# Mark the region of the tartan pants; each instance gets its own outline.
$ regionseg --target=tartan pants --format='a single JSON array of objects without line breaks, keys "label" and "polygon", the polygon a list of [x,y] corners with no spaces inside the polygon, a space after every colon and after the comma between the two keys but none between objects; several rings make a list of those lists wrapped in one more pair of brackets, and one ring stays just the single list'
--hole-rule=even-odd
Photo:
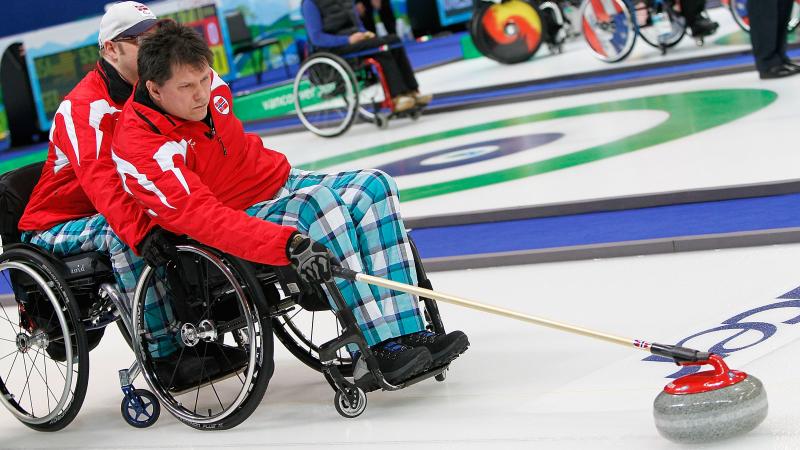
[{"label": "tartan pants", "polygon": [[[301,232],[328,247],[344,266],[353,270],[410,284],[417,283],[412,252],[398,208],[397,188],[393,180],[381,171],[363,170],[328,174],[292,169],[286,183],[272,199],[252,206],[245,211],[248,215],[284,225],[294,226]],[[103,216],[96,215],[66,222],[45,231],[23,233],[23,240],[57,255],[66,256],[89,251],[98,251],[109,255],[120,291],[131,304],[137,281],[146,263],[115,235]],[[424,324],[416,297],[383,288],[337,279],[337,283],[369,345],[424,329]],[[150,290],[145,301],[146,325],[154,340],[149,349],[154,357],[167,356],[178,348],[169,331],[175,320],[174,311],[164,295],[156,295]]]},{"label": "tartan pants", "polygon": [[[396,184],[392,178],[379,170],[357,170],[330,174],[292,169],[285,185],[279,190],[274,199],[256,204],[246,210],[246,214],[273,222],[294,227],[314,240],[324,244],[348,269],[390,279],[398,282],[416,285],[417,281],[412,251],[399,211],[399,201]],[[385,340],[423,330],[424,326],[417,298],[411,295],[337,278],[336,282],[355,318],[369,346],[374,345]]]}]

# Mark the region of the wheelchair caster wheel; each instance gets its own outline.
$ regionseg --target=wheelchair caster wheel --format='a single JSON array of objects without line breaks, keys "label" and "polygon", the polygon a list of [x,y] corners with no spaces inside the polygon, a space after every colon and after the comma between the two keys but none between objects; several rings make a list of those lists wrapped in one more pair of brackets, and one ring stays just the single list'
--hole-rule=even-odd
[{"label": "wheelchair caster wheel", "polygon": [[413,111],[410,116],[410,117],[412,121],[416,121],[420,118],[422,114],[422,110],[420,109]]},{"label": "wheelchair caster wheel", "polygon": [[366,393],[360,388],[356,387],[354,388],[347,388],[344,395],[341,390],[336,392],[334,400],[336,411],[342,416],[346,418],[355,418],[362,414],[367,405],[367,398]]},{"label": "wheelchair caster wheel", "polygon": [[435,380],[439,382],[443,382],[446,380],[447,376],[447,370],[446,370],[435,376]]},{"label": "wheelchair caster wheel", "polygon": [[382,114],[376,114],[374,119],[376,126],[380,129],[384,129],[388,128],[389,122],[389,117]]},{"label": "wheelchair caster wheel", "polygon": [[149,391],[142,389],[137,389],[127,395],[123,399],[121,405],[121,412],[123,417],[128,424],[137,428],[146,428],[154,424],[159,418],[161,408],[158,399]]}]

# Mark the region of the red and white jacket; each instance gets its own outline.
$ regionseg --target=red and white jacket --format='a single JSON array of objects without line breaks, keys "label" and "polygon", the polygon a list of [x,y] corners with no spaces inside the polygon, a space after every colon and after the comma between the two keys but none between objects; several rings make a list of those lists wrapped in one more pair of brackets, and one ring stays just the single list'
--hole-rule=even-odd
[{"label": "red and white jacket", "polygon": [[154,225],[143,209],[124,192],[111,157],[111,144],[118,118],[125,100],[130,96],[131,88],[108,63],[101,61],[65,98],[55,114],[50,132],[48,155],[39,181],[34,190],[18,226],[22,231],[42,231],[67,221],[102,214],[122,241],[135,249],[143,237]]},{"label": "red and white jacket", "polygon": [[177,234],[183,234],[220,250],[250,261],[272,265],[289,265],[286,253],[286,243],[296,228],[275,224],[249,216],[243,211],[254,204],[273,198],[288,178],[290,166],[283,154],[265,148],[259,136],[245,133],[242,124],[233,114],[231,91],[227,84],[212,70],[209,116],[205,121],[188,121],[169,115],[154,104],[145,88],[140,84],[124,107],[118,124],[125,132],[115,135],[112,155],[125,188],[147,211],[153,220],[165,229]]}]

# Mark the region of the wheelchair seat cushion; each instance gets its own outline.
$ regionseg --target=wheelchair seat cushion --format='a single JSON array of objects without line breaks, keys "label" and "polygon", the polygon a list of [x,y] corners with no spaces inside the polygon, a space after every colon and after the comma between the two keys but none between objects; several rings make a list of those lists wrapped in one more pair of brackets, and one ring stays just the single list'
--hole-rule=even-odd
[{"label": "wheelchair seat cushion", "polygon": [[19,236],[18,223],[24,212],[32,192],[40,177],[44,162],[39,162],[22,167],[6,173],[0,176],[0,235],[5,243],[19,242]]}]

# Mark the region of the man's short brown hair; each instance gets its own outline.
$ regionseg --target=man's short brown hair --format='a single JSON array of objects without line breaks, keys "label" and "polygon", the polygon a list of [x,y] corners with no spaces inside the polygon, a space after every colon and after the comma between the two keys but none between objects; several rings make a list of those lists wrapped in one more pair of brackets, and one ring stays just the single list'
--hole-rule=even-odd
[{"label": "man's short brown hair", "polygon": [[155,32],[151,35],[144,38],[139,49],[137,62],[140,82],[152,81],[161,86],[172,77],[172,67],[186,65],[196,68],[201,68],[212,63],[213,55],[204,39],[193,29],[179,24],[170,20],[164,20],[159,23]]}]

